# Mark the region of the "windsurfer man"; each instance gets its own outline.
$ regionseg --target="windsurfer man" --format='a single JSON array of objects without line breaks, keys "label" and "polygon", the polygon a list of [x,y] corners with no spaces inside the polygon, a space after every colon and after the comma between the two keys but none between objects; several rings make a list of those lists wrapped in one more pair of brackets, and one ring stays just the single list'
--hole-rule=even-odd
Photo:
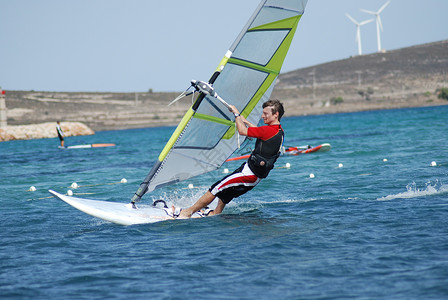
[{"label": "windsurfer man", "polygon": [[173,206],[173,214],[179,218],[189,218],[196,212],[206,207],[218,196],[218,203],[216,208],[208,213],[209,216],[220,214],[226,205],[234,198],[238,197],[254,188],[259,183],[261,179],[267,177],[279,155],[283,140],[284,134],[280,124],[280,120],[284,113],[284,109],[282,103],[277,100],[269,100],[263,104],[263,112],[261,117],[266,125],[258,127],[250,122],[243,116],[241,116],[238,110],[235,106],[231,105],[229,109],[235,116],[235,121],[237,129],[240,135],[257,138],[255,147],[249,159],[231,174],[225,177],[211,186],[209,190],[190,207],[182,209],[178,214]]},{"label": "windsurfer man", "polygon": [[57,131],[58,136],[60,140],[60,146],[63,147],[64,147],[64,132],[63,132],[61,127],[60,125],[60,121],[57,121],[56,129]]}]

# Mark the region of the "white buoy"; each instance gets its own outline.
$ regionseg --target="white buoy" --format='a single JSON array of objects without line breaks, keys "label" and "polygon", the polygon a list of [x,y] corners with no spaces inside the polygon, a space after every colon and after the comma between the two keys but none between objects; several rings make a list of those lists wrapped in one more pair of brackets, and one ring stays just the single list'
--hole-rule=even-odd
[{"label": "white buoy", "polygon": [[438,165],[437,164],[435,161],[432,161],[431,163],[431,167],[432,165],[433,167]]},{"label": "white buoy", "polygon": [[384,157],[383,162],[387,162],[388,160],[389,159],[385,158]]},{"label": "white buoy", "polygon": [[190,183],[189,185],[188,183],[188,187],[189,189],[193,189],[194,187],[194,185]]},{"label": "white buoy", "polygon": [[72,190],[69,189],[67,192],[67,195],[72,196],[73,194]]},{"label": "white buoy", "polygon": [[122,178],[121,181],[121,183],[127,183],[127,179],[126,178]]},{"label": "white buoy", "polygon": [[309,176],[309,178],[315,178],[315,175],[312,173],[310,173]]},{"label": "white buoy", "polygon": [[224,174],[228,174],[229,173],[229,169],[225,168],[223,171]]},{"label": "white buoy", "polygon": [[286,163],[285,166],[287,169],[290,169],[291,165],[290,163]]},{"label": "white buoy", "polygon": [[28,191],[34,192],[35,190],[36,192],[36,188],[33,186],[31,186]]},{"label": "white buoy", "polygon": [[338,168],[342,168],[343,166],[342,162],[341,164],[340,162],[338,165]]},{"label": "white buoy", "polygon": [[79,187],[77,183],[75,182],[74,181],[71,185],[71,188],[76,189]]}]

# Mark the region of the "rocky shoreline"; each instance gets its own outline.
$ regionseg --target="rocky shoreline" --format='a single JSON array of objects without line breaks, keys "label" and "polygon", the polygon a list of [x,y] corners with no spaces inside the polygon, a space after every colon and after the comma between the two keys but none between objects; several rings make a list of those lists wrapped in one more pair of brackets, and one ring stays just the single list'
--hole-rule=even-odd
[{"label": "rocky shoreline", "polygon": [[[4,128],[0,128],[0,141],[22,140],[35,139],[48,138],[52,138],[57,137],[56,126],[56,122],[46,122],[46,123],[27,125],[7,126]],[[60,124],[65,136],[93,135],[95,132],[83,123],[77,122],[61,122]]]}]

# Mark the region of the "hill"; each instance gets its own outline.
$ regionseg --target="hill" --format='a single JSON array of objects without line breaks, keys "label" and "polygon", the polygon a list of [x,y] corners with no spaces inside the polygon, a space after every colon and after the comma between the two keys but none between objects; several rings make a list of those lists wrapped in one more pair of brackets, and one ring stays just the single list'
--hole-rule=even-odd
[{"label": "hill", "polygon": [[[272,96],[280,99],[286,104],[286,116],[307,115],[419,106],[448,104],[447,100],[437,99],[436,90],[448,86],[448,40],[379,53],[353,57],[281,74]],[[22,125],[47,122],[63,121],[81,122],[96,130],[108,130],[173,125],[177,124],[191,103],[191,99],[184,99],[171,107],[166,106],[179,93],[84,93],[21,91],[7,91],[6,98],[8,125]]]},{"label": "hill", "polygon": [[331,62],[289,72],[280,75],[273,96],[285,101],[290,115],[320,114],[369,110],[448,104],[446,100],[438,99],[436,90],[448,86],[448,40],[380,53],[352,57],[347,59]]}]

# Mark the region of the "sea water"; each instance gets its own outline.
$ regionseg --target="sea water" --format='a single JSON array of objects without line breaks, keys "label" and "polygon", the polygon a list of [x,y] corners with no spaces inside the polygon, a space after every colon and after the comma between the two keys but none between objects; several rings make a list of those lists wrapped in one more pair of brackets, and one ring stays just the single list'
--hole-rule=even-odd
[{"label": "sea water", "polygon": [[[168,127],[99,132],[92,136],[66,137],[66,145],[89,143],[115,143],[117,147],[67,150],[58,149],[59,139],[0,142],[0,299],[327,299],[448,299],[448,106],[285,118],[282,122],[286,135],[285,146],[332,144],[330,152],[279,157],[274,170],[255,189],[230,203],[222,215],[204,219],[168,221],[144,225],[120,226],[91,217],[52,197],[46,190],[53,189],[64,194],[70,189],[75,195],[93,199],[128,202],[150,169],[174,128]],[[224,175],[223,168],[233,170],[242,162],[230,162],[219,170],[144,196],[143,203],[149,204],[157,197],[179,206],[190,205],[213,183]],[[78,185],[77,190],[69,187],[74,183]],[[33,192],[28,191],[31,186],[37,189]]]}]

